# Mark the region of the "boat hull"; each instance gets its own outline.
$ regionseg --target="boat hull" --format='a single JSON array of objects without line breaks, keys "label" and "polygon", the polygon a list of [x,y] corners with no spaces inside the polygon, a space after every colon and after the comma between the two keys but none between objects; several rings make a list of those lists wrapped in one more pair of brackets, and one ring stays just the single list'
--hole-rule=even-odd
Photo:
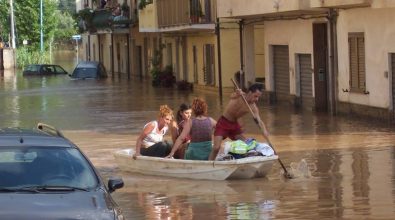
[{"label": "boat hull", "polygon": [[153,157],[143,156],[138,156],[135,161],[132,157],[135,151],[132,149],[126,149],[115,152],[114,156],[118,165],[122,171],[133,172],[150,175],[165,176],[180,178],[199,179],[216,180],[239,179],[248,179],[266,176],[271,169],[274,162],[278,159],[277,155],[268,157],[258,156],[226,161],[209,161],[187,160],[173,159]]}]

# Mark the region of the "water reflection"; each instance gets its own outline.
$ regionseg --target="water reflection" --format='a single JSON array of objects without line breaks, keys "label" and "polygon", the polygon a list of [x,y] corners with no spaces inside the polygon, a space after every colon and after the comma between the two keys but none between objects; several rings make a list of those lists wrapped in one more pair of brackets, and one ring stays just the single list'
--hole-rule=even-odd
[{"label": "water reflection", "polygon": [[[6,70],[0,78],[0,127],[11,126],[25,126],[32,127],[39,121],[51,124],[62,129],[67,137],[83,149],[104,177],[117,175],[122,176],[126,186],[113,194],[124,211],[127,219],[374,219],[390,219],[395,213],[395,174],[394,153],[395,134],[394,127],[374,121],[349,118],[342,116],[332,117],[327,115],[297,110],[282,105],[272,106],[261,104],[259,108],[271,134],[271,140],[285,165],[305,159],[312,173],[310,178],[299,177],[291,180],[285,180],[280,173],[282,169],[277,162],[267,178],[237,181],[199,181],[149,176],[120,172],[112,155],[113,151],[134,146],[136,138],[143,125],[156,116],[159,105],[165,103],[177,110],[180,103],[191,101],[194,97],[199,96],[207,100],[209,107],[209,114],[215,118],[220,116],[223,103],[227,101],[226,95],[222,101],[215,92],[197,91],[191,93],[161,88],[153,88],[148,81],[135,78],[128,80],[123,76],[100,81],[94,80],[70,80],[68,76],[40,77],[23,77],[20,70],[15,72]],[[248,136],[256,137],[259,141],[263,139],[258,128],[248,114],[243,120]],[[74,67],[73,59],[61,58],[66,61],[63,66],[68,71]]]}]

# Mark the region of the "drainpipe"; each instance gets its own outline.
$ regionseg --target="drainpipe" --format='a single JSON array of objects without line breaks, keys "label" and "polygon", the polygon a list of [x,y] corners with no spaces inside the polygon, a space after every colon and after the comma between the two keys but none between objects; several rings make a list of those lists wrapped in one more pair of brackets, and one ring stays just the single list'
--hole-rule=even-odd
[{"label": "drainpipe", "polygon": [[240,43],[240,87],[242,90],[245,86],[244,85],[244,60],[243,47],[243,31],[244,21],[242,18],[239,23],[239,27]]},{"label": "drainpipe", "polygon": [[99,61],[102,62],[103,62],[102,59],[103,59],[101,55],[102,55],[101,46],[101,35],[97,35],[98,37],[97,36],[98,42],[98,47]]},{"label": "drainpipe", "polygon": [[88,52],[87,56],[88,56],[87,60],[90,61],[91,61],[91,44],[90,39],[91,35],[89,33],[88,36],[88,51],[86,52]]},{"label": "drainpipe", "polygon": [[216,18],[216,23],[215,32],[217,36],[217,41],[218,61],[218,72],[219,86],[219,90],[220,100],[222,101],[223,94],[222,87],[222,71],[221,56],[220,33],[220,27],[219,18]]},{"label": "drainpipe", "polygon": [[127,38],[126,41],[127,47],[126,45],[127,51],[127,69],[128,79],[130,79],[130,45],[129,38],[129,34],[127,34],[126,37]]},{"label": "drainpipe", "polygon": [[337,93],[338,89],[338,56],[337,51],[338,53],[337,46],[337,25],[336,27],[338,13],[336,9],[329,9],[328,15],[329,25],[329,36],[330,40],[329,57],[329,69],[330,67],[329,73],[330,71],[329,78],[330,78],[329,83],[329,111],[331,115],[336,115],[337,111],[337,107],[338,95]]},{"label": "drainpipe", "polygon": [[114,77],[114,57],[113,59],[114,51],[113,52],[114,44],[114,40],[113,33],[111,33],[111,42],[110,51],[111,67],[112,77]]}]

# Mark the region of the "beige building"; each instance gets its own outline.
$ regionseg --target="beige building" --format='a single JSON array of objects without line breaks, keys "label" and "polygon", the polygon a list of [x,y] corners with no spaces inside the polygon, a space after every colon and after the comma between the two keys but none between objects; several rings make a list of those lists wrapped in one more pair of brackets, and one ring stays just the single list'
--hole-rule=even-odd
[{"label": "beige building", "polygon": [[86,0],[76,0],[76,7],[77,13],[84,14],[84,18],[79,22],[79,28],[83,31],[82,35],[82,40],[79,46],[79,59],[90,61],[101,61],[104,65],[108,73],[113,77],[130,78],[131,74],[136,71],[135,66],[135,58],[133,52],[138,46],[133,35],[137,29],[137,1],[113,1],[104,6],[100,5],[100,1]]},{"label": "beige building", "polygon": [[[265,84],[273,100],[289,102],[319,111],[328,111],[332,113],[347,113],[377,117],[385,119],[393,118],[395,83],[393,71],[395,44],[392,40],[395,32],[395,1],[389,0],[289,0],[285,1],[277,0],[268,1],[254,0],[249,0],[247,5],[245,1],[233,0],[218,0],[218,17],[238,19],[247,25],[263,26],[264,30],[260,38],[264,39]],[[249,48],[257,48],[257,45],[250,45],[253,41],[244,42],[247,55]],[[246,63],[246,70],[255,66],[254,62]],[[248,28],[243,29],[248,32]],[[247,70],[246,75],[250,74]]]},{"label": "beige building", "polygon": [[230,79],[240,68],[238,25],[234,21],[230,20],[223,24],[218,25],[217,18],[216,0],[190,0],[186,1],[174,0],[153,0],[152,3],[146,5],[140,10],[139,17],[139,31],[144,35],[148,45],[146,53],[148,56],[148,60],[154,60],[155,50],[161,54],[162,68],[168,66],[172,67],[177,81],[184,80],[193,84],[198,88],[202,87],[206,89],[222,92],[222,88],[232,86]]},{"label": "beige building", "polygon": [[[242,26],[237,19],[217,19],[217,0],[162,0],[144,1],[144,5],[137,0],[124,1],[130,9],[127,15],[129,22],[127,26],[116,25],[112,22],[108,23],[114,10],[114,6],[101,8],[98,1],[87,0],[77,1],[77,11],[92,9],[92,19],[85,19],[80,25],[84,30],[80,47],[80,59],[85,60],[94,60],[101,61],[112,76],[138,76],[144,78],[152,78],[153,63],[159,57],[162,70],[167,66],[172,66],[177,82],[184,80],[194,84],[196,88],[202,88],[222,93],[222,89],[231,90],[233,86],[230,79],[239,71],[243,73],[249,71],[249,75],[244,74],[244,84],[247,85],[257,80],[262,82],[264,78],[264,47],[262,39],[263,29],[260,25],[246,27]],[[251,44],[243,45],[243,37],[248,41],[256,41],[254,48],[247,48]],[[241,29],[244,28],[254,28],[253,32],[246,32]],[[251,60],[256,60],[253,66],[247,65]],[[113,1],[112,5],[117,5],[117,1]],[[243,50],[248,52],[243,54]]]}]

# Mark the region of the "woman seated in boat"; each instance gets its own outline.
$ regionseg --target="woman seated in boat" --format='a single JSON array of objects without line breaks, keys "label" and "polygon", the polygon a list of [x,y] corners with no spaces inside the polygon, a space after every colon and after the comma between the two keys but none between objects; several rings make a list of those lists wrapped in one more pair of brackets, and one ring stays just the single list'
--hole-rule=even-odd
[{"label": "woman seated in boat", "polygon": [[[173,143],[175,143],[177,138],[179,137],[182,131],[186,121],[191,118],[192,113],[192,109],[190,105],[188,104],[182,103],[184,104],[181,104],[178,111],[177,112],[176,116],[176,120],[173,121],[171,125],[172,125],[170,129],[171,131],[172,139]],[[174,154],[174,158],[179,159],[184,159],[186,149],[190,141],[190,138],[189,133],[186,138],[182,140],[182,144]]]},{"label": "woman seated in boat", "polygon": [[180,135],[177,139],[170,153],[167,157],[171,158],[180,146],[189,133],[191,140],[189,144],[185,154],[185,159],[196,160],[207,160],[211,152],[212,148],[212,138],[213,130],[217,122],[212,118],[207,116],[207,104],[204,99],[199,98],[195,98],[192,103],[192,111],[195,117],[192,119],[188,119],[185,123],[183,130]]},{"label": "woman seated in boat", "polygon": [[161,105],[160,110],[158,116],[158,120],[152,121],[146,124],[136,142],[136,151],[132,158],[136,159],[140,155],[158,157],[164,157],[170,153],[171,149],[171,145],[165,141],[163,141],[163,138],[166,133],[168,129],[168,126],[171,122],[173,118],[173,111],[166,105]]}]

